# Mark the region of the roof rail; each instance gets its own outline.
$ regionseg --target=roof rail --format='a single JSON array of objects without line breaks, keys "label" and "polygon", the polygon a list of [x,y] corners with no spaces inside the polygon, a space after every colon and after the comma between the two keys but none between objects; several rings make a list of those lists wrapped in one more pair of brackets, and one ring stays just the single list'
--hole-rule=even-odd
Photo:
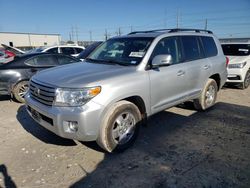
[{"label": "roof rail", "polygon": [[160,32],[165,32],[163,31],[170,33],[174,32],[189,31],[193,31],[198,33],[203,32],[211,34],[213,33],[212,31],[203,29],[193,29],[179,28],[176,28],[172,29],[159,29],[155,30],[143,31],[135,31],[128,34],[129,35],[140,33],[145,33]]}]

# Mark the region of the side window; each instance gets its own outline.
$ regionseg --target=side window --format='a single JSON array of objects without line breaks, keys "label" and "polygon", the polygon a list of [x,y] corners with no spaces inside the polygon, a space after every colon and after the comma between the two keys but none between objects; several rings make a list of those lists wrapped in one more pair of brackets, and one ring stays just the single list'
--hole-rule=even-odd
[{"label": "side window", "polygon": [[82,52],[84,50],[81,48],[75,48],[76,54],[78,54]]},{"label": "side window", "polygon": [[25,65],[26,64],[33,66],[53,66],[57,65],[57,63],[54,57],[50,55],[40,55],[29,59],[25,61]]},{"label": "side window", "polygon": [[76,54],[75,53],[74,48],[68,47],[62,47],[61,50],[62,53],[68,55]]},{"label": "side window", "polygon": [[201,42],[202,41],[205,54],[206,57],[209,57],[216,56],[218,52],[217,49],[216,45],[213,38],[211,37],[202,36],[201,38]]},{"label": "side window", "polygon": [[185,61],[189,61],[199,59],[203,56],[202,55],[201,50],[199,46],[198,39],[196,36],[181,36],[183,49],[185,57]]},{"label": "side window", "polygon": [[57,58],[60,66],[61,65],[68,64],[72,63],[79,62],[78,60],[68,57],[64,56],[57,56]]},{"label": "side window", "polygon": [[52,48],[48,50],[47,51],[47,52],[52,53],[58,53],[58,48]]},{"label": "side window", "polygon": [[183,59],[182,56],[179,39],[179,37],[167,37],[158,42],[158,43],[155,48],[151,56],[151,61],[155,56],[160,55],[164,55],[168,54],[172,56],[173,64],[180,63],[182,60]]}]

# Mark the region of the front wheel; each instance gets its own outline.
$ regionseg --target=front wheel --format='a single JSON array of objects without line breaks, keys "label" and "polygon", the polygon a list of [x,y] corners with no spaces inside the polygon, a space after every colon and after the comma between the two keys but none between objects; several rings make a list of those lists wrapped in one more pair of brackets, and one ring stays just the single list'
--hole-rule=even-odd
[{"label": "front wheel", "polygon": [[14,96],[14,97],[18,102],[23,103],[25,102],[24,97],[28,90],[28,81],[22,81],[17,84],[16,85],[13,90],[12,92]]},{"label": "front wheel", "polygon": [[216,81],[212,79],[208,79],[207,83],[205,85],[199,98],[194,100],[194,105],[195,109],[203,111],[211,107],[215,104],[217,96],[218,87]]},{"label": "front wheel", "polygon": [[247,89],[250,84],[250,70],[248,70],[245,77],[244,82],[242,84],[242,89]]},{"label": "front wheel", "polygon": [[99,136],[97,140],[98,145],[108,152],[112,152],[117,151],[119,152],[124,150],[131,146],[135,141],[138,135],[139,129],[139,125],[141,122],[141,114],[138,108],[135,104],[132,103],[127,101],[119,101],[112,106],[105,115],[104,120],[101,126]]}]

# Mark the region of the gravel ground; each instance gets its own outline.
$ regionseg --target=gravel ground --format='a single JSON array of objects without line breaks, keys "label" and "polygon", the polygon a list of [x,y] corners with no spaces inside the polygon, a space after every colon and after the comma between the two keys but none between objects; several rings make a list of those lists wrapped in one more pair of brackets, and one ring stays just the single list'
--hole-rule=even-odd
[{"label": "gravel ground", "polygon": [[197,112],[193,110],[192,104],[188,104],[166,110],[152,117],[146,127],[142,127],[139,138],[133,147],[120,154],[108,154],[104,152],[93,142],[83,143],[61,138],[41,127],[28,116],[23,105],[9,101],[7,97],[0,97],[0,187],[99,187],[160,187],[250,187],[250,88],[243,90],[235,88],[225,88],[220,91],[217,104],[211,109],[205,112]]}]

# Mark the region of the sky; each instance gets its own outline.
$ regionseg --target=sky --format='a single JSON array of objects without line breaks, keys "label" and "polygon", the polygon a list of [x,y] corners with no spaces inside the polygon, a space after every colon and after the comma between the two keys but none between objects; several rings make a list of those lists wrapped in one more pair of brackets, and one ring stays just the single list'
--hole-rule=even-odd
[{"label": "sky", "polygon": [[82,40],[104,40],[105,31],[111,37],[116,35],[120,32],[122,34],[126,34],[132,31],[143,30],[161,29],[166,28],[181,28],[193,28],[204,29],[207,19],[207,29],[212,30],[219,38],[232,37],[250,37],[250,0],[98,0],[29,0],[0,0],[1,19],[0,26],[0,32],[19,32],[42,33],[61,34],[63,40],[75,39]]}]

